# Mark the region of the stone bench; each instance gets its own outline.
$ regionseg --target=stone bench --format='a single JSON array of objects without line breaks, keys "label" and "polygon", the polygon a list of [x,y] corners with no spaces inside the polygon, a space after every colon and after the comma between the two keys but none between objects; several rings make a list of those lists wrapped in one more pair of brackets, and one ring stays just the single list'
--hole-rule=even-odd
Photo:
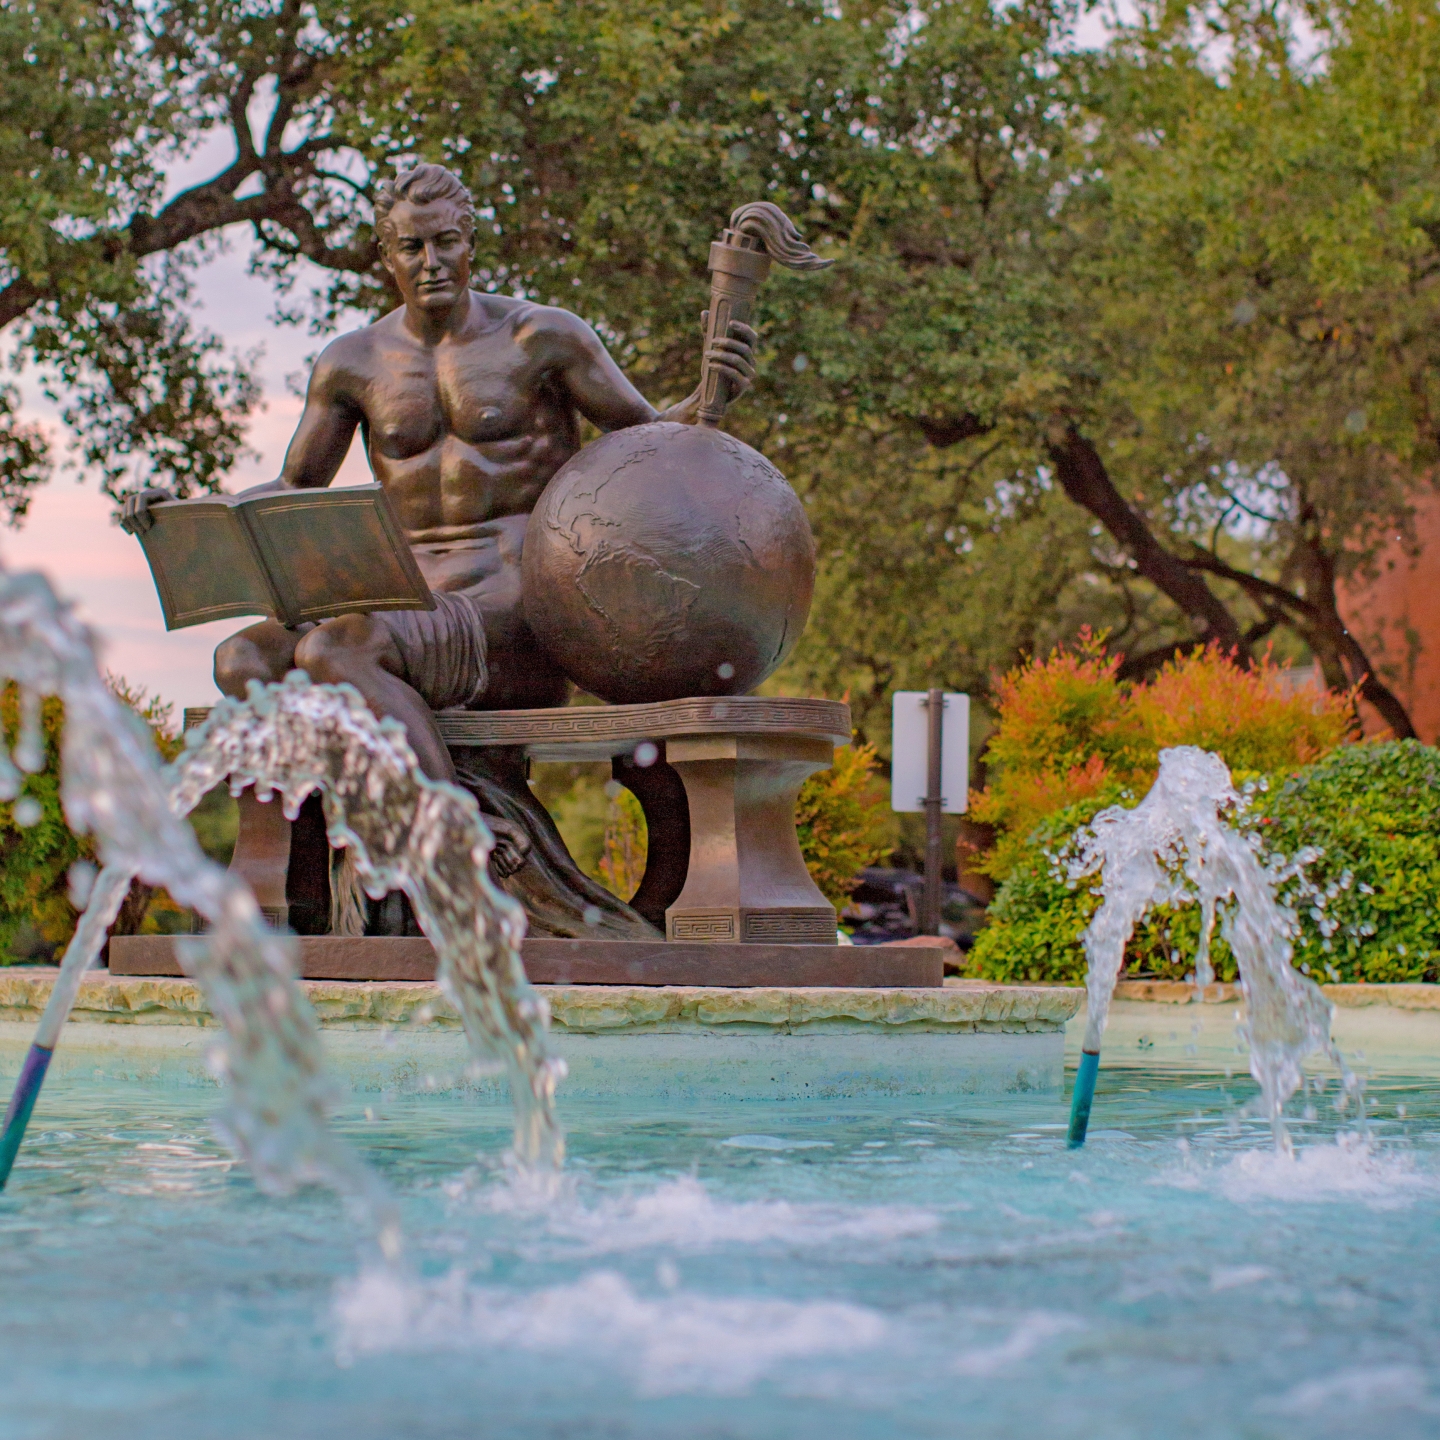
[{"label": "stone bench", "polygon": [[[467,752],[508,755],[518,761],[611,761],[614,778],[634,793],[646,817],[649,840],[646,872],[630,906],[673,940],[691,943],[832,944],[835,939],[836,913],[811,880],[800,852],[794,820],[795,798],[806,777],[831,765],[835,747],[850,741],[849,706],[826,700],[744,696],[682,699],[652,704],[576,706],[534,710],[437,712],[440,731],[460,766]],[[269,915],[294,924],[298,907],[317,904],[292,859],[297,850],[323,843],[323,817],[313,801],[292,828],[274,804],[259,804],[248,790],[241,800],[241,820],[233,867],[246,878]],[[186,729],[202,724],[208,708],[185,710]]]}]

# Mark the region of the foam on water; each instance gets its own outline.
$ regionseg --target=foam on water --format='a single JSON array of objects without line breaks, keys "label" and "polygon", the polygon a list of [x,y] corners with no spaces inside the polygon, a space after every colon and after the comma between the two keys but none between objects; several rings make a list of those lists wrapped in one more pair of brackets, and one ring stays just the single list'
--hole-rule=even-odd
[{"label": "foam on water", "polygon": [[1440,1415],[1440,1397],[1431,1392],[1429,1379],[1418,1367],[1403,1365],[1348,1368],[1336,1374],[1303,1382],[1275,1399],[1261,1402],[1256,1409],[1283,1415],[1336,1418],[1350,1412],[1354,1423],[1365,1417],[1373,1417],[1396,1411],[1411,1411],[1429,1415]]},{"label": "foam on water", "polygon": [[591,1207],[576,1203],[557,1208],[546,1220],[548,1234],[577,1243],[585,1253],[600,1255],[661,1247],[700,1252],[727,1245],[823,1246],[843,1242],[876,1245],[926,1234],[941,1224],[935,1212],[908,1206],[849,1207],[778,1200],[730,1201],[714,1197],[697,1177],[685,1175],[640,1192],[602,1199]]},{"label": "foam on water", "polygon": [[1047,1311],[1036,1311],[1021,1317],[1008,1336],[997,1343],[968,1349],[956,1357],[950,1368],[959,1375],[982,1377],[994,1376],[1030,1358],[1044,1346],[1057,1337],[1083,1329],[1083,1323],[1077,1316]]},{"label": "foam on water", "polygon": [[1278,1201],[1294,1204],[1358,1201],[1373,1209],[1402,1209],[1440,1194],[1440,1177],[1422,1168],[1413,1152],[1379,1146],[1370,1136],[1350,1133],[1338,1135],[1333,1142],[1300,1147],[1291,1151],[1249,1150],[1214,1165],[1187,1164],[1162,1175],[1163,1182],[1180,1188],[1210,1190],[1235,1203]]},{"label": "foam on water", "polygon": [[691,1392],[732,1395],[744,1392],[769,1373],[803,1357],[849,1353],[878,1345],[886,1337],[887,1319],[873,1310],[840,1300],[811,1302],[708,1295],[681,1291],[644,1296],[622,1275],[608,1270],[591,1271],[574,1282],[528,1291],[478,1284],[458,1268],[438,1280],[422,1281],[378,1267],[339,1287],[334,1306],[337,1354],[343,1364],[377,1352],[510,1349],[588,1356],[628,1372],[639,1394],[651,1396]]}]

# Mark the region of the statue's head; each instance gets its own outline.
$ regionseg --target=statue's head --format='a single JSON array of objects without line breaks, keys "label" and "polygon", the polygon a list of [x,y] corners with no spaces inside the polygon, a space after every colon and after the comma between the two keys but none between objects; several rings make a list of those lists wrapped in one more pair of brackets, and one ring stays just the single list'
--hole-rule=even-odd
[{"label": "statue's head", "polygon": [[469,283],[475,224],[474,200],[462,181],[448,169],[435,164],[419,164],[379,184],[374,203],[376,229],[383,265],[391,273],[407,305],[426,311],[449,309],[464,293]]}]

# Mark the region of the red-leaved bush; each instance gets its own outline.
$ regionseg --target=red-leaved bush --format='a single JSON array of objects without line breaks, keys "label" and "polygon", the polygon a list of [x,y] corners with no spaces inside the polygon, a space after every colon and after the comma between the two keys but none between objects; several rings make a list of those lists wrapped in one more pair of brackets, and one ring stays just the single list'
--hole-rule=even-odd
[{"label": "red-leaved bush", "polygon": [[1089,797],[1145,792],[1156,775],[1160,749],[1193,744],[1217,753],[1238,776],[1285,774],[1324,755],[1343,742],[1354,725],[1354,696],[1293,685],[1285,668],[1265,656],[1247,669],[1215,646],[1173,660],[1150,682],[1131,685],[1116,678],[1121,657],[1104,654],[1104,637],[1085,629],[1074,646],[1022,664],[997,682],[998,724],[987,749],[988,784],[972,804],[971,817],[996,827],[997,845],[981,862],[986,872],[1002,880],[1010,873],[1035,828],[1050,815]]}]

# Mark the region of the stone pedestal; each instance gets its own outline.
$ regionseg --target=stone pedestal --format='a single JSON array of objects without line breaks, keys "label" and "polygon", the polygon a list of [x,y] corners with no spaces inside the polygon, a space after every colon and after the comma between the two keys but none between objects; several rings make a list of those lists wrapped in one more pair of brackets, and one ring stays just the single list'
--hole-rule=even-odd
[{"label": "stone pedestal", "polygon": [[831,739],[804,735],[736,735],[724,733],[669,740],[666,759],[683,780],[690,817],[689,863],[682,891],[665,913],[666,935],[670,941],[814,944],[834,943],[837,915],[809,876],[799,846],[794,818],[797,793],[807,777],[832,765],[834,745]]}]

